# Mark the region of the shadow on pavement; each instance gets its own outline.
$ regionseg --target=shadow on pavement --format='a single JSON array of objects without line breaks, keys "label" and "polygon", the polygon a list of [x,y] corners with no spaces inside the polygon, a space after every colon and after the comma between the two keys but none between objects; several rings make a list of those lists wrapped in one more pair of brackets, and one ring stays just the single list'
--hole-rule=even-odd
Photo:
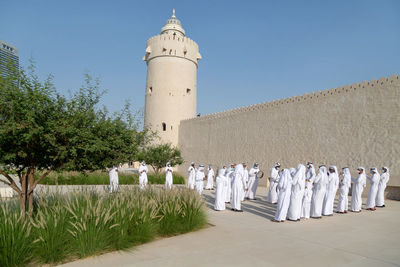
[{"label": "shadow on pavement", "polygon": [[[248,212],[261,217],[271,220],[274,218],[276,210],[276,204],[271,204],[266,201],[266,197],[257,196],[257,200],[245,200],[242,204],[242,208],[244,212]],[[215,196],[215,192],[214,190],[207,194],[203,194],[203,198],[205,202],[207,208],[214,209]],[[227,209],[229,209],[229,205],[227,203]]]}]

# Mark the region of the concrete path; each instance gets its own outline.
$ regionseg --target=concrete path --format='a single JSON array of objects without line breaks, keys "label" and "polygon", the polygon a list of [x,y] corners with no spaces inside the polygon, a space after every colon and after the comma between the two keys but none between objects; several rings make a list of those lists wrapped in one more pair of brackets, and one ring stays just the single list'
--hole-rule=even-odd
[{"label": "concrete path", "polygon": [[387,207],[373,212],[364,210],[360,213],[338,214],[318,220],[313,219],[296,222],[275,223],[271,221],[275,212],[275,205],[267,204],[265,189],[261,188],[258,193],[256,201],[247,201],[243,203],[244,213],[237,213],[229,210],[218,212],[211,210],[214,199],[214,191],[205,191],[204,198],[207,204],[209,216],[209,222],[214,226],[195,232],[183,235],[159,240],[137,247],[131,251],[123,252],[115,252],[70,263],[64,266],[196,266],[349,266],[400,266],[400,202],[394,201],[387,201]]}]

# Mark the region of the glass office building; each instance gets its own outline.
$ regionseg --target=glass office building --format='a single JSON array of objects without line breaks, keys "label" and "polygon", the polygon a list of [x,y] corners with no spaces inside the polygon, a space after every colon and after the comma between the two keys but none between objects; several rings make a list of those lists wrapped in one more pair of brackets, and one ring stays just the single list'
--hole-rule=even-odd
[{"label": "glass office building", "polygon": [[19,62],[18,51],[17,47],[14,46],[1,40],[0,41],[0,71],[1,75],[6,76],[10,75],[11,74],[13,70],[17,70],[19,67]]}]

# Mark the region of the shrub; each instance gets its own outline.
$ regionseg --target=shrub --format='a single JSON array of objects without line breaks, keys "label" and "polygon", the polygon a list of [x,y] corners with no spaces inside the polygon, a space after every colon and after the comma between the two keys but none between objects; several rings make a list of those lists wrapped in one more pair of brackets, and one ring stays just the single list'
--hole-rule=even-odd
[{"label": "shrub", "polygon": [[48,263],[55,263],[64,260],[71,251],[72,240],[70,235],[66,234],[71,228],[70,224],[71,220],[66,208],[63,205],[63,199],[56,195],[47,197],[45,201],[38,201],[36,209],[36,213],[31,221],[33,228],[34,235],[36,239],[33,244],[34,254],[38,257],[41,262]]},{"label": "shrub", "polygon": [[140,190],[136,188],[117,193],[101,195],[87,190],[82,190],[76,193],[42,195],[36,204],[32,214],[21,213],[17,201],[0,202],[0,262],[0,266],[20,266],[33,261],[53,264],[73,258],[94,255],[107,251],[124,249],[153,240],[158,235],[167,236],[179,234],[198,229],[207,222],[202,199],[194,190],[181,189],[167,190],[149,188],[148,190]]},{"label": "shrub", "polygon": [[33,238],[31,228],[32,228],[30,223],[23,212],[20,212],[19,205],[17,202],[10,202],[1,203],[0,211],[0,266],[19,266],[28,262],[31,258],[31,245]]},{"label": "shrub", "polygon": [[[105,185],[109,184],[109,177],[108,173],[102,172],[83,173],[69,172],[61,172],[50,175],[42,180],[41,184],[52,185]],[[119,173],[119,184],[123,185],[126,184],[139,184],[139,179],[137,174]],[[148,174],[148,180],[149,184],[165,184],[165,174]],[[179,174],[173,173],[173,184],[185,184],[185,178]]]}]

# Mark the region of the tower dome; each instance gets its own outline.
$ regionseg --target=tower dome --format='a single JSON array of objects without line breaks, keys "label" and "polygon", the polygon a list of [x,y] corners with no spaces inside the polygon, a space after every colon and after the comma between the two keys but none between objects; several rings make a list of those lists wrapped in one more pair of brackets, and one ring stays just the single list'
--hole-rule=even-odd
[{"label": "tower dome", "polygon": [[167,21],[165,25],[161,30],[161,34],[167,33],[174,33],[179,35],[183,37],[185,36],[185,32],[183,28],[182,27],[180,20],[175,16],[175,9],[173,9],[173,13],[172,15]]}]

